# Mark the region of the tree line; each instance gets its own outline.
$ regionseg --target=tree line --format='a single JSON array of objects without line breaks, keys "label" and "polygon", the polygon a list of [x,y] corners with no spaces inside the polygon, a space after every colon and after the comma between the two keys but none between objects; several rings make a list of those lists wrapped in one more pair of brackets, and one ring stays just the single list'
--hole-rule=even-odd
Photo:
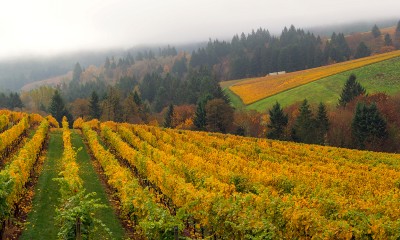
[{"label": "tree line", "polygon": [[0,108],[14,109],[17,108],[21,109],[24,106],[21,100],[20,95],[16,92],[11,92],[7,94],[2,92],[0,94]]},{"label": "tree line", "polygon": [[[279,37],[271,35],[269,31],[261,28],[248,34],[234,35],[231,41],[210,40],[206,46],[192,52],[190,63],[190,67],[194,68],[202,66],[207,66],[213,69],[216,75],[223,79],[238,79],[246,77],[255,77],[264,76],[269,73],[283,71],[291,72],[325,65],[368,56],[372,53],[371,49],[363,41],[359,41],[356,49],[351,50],[347,41],[343,33],[334,33],[327,39],[316,36],[312,33],[296,28],[292,25],[289,29],[285,27]],[[384,41],[385,46],[392,46],[398,49],[400,48],[400,20],[397,25],[393,41],[389,34],[385,34]],[[380,30],[375,24],[370,33],[376,38],[381,36]],[[225,65],[229,65],[227,70]]]}]

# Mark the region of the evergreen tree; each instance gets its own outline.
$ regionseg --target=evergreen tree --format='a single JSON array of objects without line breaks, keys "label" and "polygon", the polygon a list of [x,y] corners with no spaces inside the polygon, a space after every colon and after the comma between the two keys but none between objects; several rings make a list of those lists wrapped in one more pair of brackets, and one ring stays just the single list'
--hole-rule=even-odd
[{"label": "evergreen tree", "polygon": [[105,63],[104,66],[105,69],[109,69],[111,65],[109,57],[106,57]]},{"label": "evergreen tree", "polygon": [[381,34],[381,32],[377,25],[375,24],[372,29],[371,31],[373,36],[376,38],[380,36]]},{"label": "evergreen tree", "polygon": [[319,103],[317,115],[315,120],[316,124],[317,134],[317,143],[320,144],[324,144],[326,135],[329,129],[329,120],[327,115],[327,111],[325,105],[321,102]]},{"label": "evergreen tree", "polygon": [[267,138],[280,140],[284,139],[284,130],[288,123],[288,115],[284,114],[283,110],[278,102],[276,102],[272,109],[269,110],[269,113],[270,121],[267,126],[268,127]]},{"label": "evergreen tree", "polygon": [[154,109],[156,112],[160,112],[168,103],[168,93],[165,87],[161,86],[157,91],[154,101],[153,106],[154,104]]},{"label": "evergreen tree", "polygon": [[397,48],[395,49],[400,49],[400,21],[399,21],[396,28],[395,32],[394,41],[394,46]]},{"label": "evergreen tree", "polygon": [[136,56],[136,61],[141,61],[145,58],[144,57],[142,52],[138,52]]},{"label": "evergreen tree", "polygon": [[172,72],[176,73],[178,76],[182,76],[186,71],[187,73],[187,59],[185,55],[180,59],[179,60],[175,60],[174,64],[172,68]]},{"label": "evergreen tree", "polygon": [[385,35],[385,39],[384,37],[385,45],[386,46],[392,46],[393,44],[391,37],[388,33],[386,34]]},{"label": "evergreen tree", "polygon": [[295,124],[292,131],[292,136],[293,140],[296,140],[300,142],[307,143],[315,143],[318,141],[317,140],[315,136],[315,129],[314,124],[315,122],[313,118],[312,111],[310,110],[310,106],[308,103],[307,99],[304,99],[299,109],[300,114],[299,115],[296,119]]},{"label": "evergreen tree", "polygon": [[363,41],[361,41],[358,46],[354,57],[355,57],[355,59],[366,57],[371,55],[371,51],[366,45]]},{"label": "evergreen tree", "polygon": [[72,82],[73,81],[79,81],[80,79],[81,73],[82,75],[82,70],[81,65],[77,62],[74,67],[73,74]]},{"label": "evergreen tree", "polygon": [[356,76],[353,74],[352,73],[346,82],[342,90],[339,101],[339,106],[345,107],[347,103],[348,103],[356,97],[360,95],[366,94],[365,93],[366,91],[359,82],[356,81]]},{"label": "evergreen tree", "polygon": [[400,20],[399,20],[396,27],[396,32],[400,32]]},{"label": "evergreen tree", "polygon": [[206,124],[206,109],[205,109],[207,102],[211,99],[211,95],[207,95],[203,97],[198,101],[195,114],[193,121],[195,127],[199,130],[205,130]]},{"label": "evergreen tree", "polygon": [[115,69],[117,67],[116,62],[114,57],[112,57],[111,60],[111,67],[110,65],[111,69]]},{"label": "evergreen tree", "polygon": [[63,115],[67,117],[69,122],[71,123],[73,119],[72,119],[71,115],[66,108],[64,102],[59,93],[58,90],[56,90],[52,98],[49,109],[50,114],[57,120],[61,127]]},{"label": "evergreen tree", "polygon": [[135,63],[134,59],[130,52],[129,51],[126,58],[129,65],[134,65]]},{"label": "evergreen tree", "polygon": [[167,128],[171,128],[173,127],[172,125],[173,121],[174,107],[172,104],[170,104],[166,113],[164,120],[163,127]]},{"label": "evergreen tree", "polygon": [[99,99],[97,94],[96,91],[93,91],[91,97],[89,107],[90,111],[90,115],[92,119],[99,119],[101,115],[101,111],[99,103]]},{"label": "evergreen tree", "polygon": [[18,93],[14,92],[16,93],[10,93],[8,104],[8,108],[12,109],[17,108],[22,108],[23,106],[23,104]]},{"label": "evergreen tree", "polygon": [[231,75],[232,79],[237,79],[244,78],[246,75],[249,68],[249,61],[245,53],[243,52],[236,54],[236,57],[232,58],[231,61]]},{"label": "evergreen tree", "polygon": [[136,105],[140,106],[142,104],[142,100],[139,94],[138,95],[138,91],[135,90],[133,94],[133,98],[135,103],[136,103]]},{"label": "evergreen tree", "polygon": [[367,144],[376,144],[380,142],[388,136],[386,126],[386,122],[380,114],[375,104],[368,106],[363,103],[358,103],[354,117],[352,123],[352,134],[356,141],[356,144],[358,148],[364,149]]},{"label": "evergreen tree", "polygon": [[338,33],[340,34],[333,33],[329,42],[328,41],[325,47],[325,56],[327,63],[328,61],[341,62],[347,60],[350,58],[351,52],[350,48],[348,45],[343,33]]},{"label": "evergreen tree", "polygon": [[7,96],[3,93],[1,91],[0,96],[0,108],[8,108],[8,100]]}]

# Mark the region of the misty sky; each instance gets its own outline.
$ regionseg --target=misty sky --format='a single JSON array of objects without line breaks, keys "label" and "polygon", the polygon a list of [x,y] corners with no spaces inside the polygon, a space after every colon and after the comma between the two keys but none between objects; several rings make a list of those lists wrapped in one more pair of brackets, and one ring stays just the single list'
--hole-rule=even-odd
[{"label": "misty sky", "polygon": [[285,26],[293,24],[297,27],[304,27],[371,19],[399,17],[400,0],[373,0],[369,1],[361,0],[222,0],[73,0],[11,0],[2,2],[0,9],[0,58],[24,53],[45,55],[73,50],[93,49],[113,47],[130,47],[140,44],[199,42],[217,38],[221,39],[230,38],[233,34],[243,32],[247,33],[259,27],[267,28],[273,32],[278,32]]}]

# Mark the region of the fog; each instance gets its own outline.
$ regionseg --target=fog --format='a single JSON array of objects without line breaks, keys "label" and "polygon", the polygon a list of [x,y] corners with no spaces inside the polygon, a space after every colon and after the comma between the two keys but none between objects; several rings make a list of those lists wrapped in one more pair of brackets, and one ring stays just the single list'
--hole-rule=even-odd
[{"label": "fog", "polygon": [[180,43],[205,41],[210,38],[229,39],[233,34],[250,31],[260,27],[268,29],[274,33],[279,33],[283,27],[293,24],[297,27],[307,27],[345,23],[351,21],[361,21],[374,19],[399,18],[400,0],[367,1],[363,0],[339,0],[333,1],[311,0],[283,0],[279,1],[263,0],[150,0],[143,1],[133,0],[34,0],[14,0],[12,1],[3,1],[0,10],[0,58],[30,54],[46,55],[69,51],[118,47],[126,48],[142,44],[176,44]]}]

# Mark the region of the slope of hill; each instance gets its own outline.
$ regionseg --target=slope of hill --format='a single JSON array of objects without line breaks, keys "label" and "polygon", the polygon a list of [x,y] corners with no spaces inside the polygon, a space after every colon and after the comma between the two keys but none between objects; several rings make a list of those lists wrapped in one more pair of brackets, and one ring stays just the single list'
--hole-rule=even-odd
[{"label": "slope of hill", "polygon": [[381,29],[389,27],[396,25],[399,19],[395,18],[389,19],[371,19],[367,21],[363,21],[350,23],[340,24],[336,24],[320,26],[312,27],[306,29],[313,33],[322,37],[330,37],[333,31],[337,33],[340,32],[346,35],[351,35],[357,32],[365,32],[370,31],[375,24]]},{"label": "slope of hill", "polygon": [[350,34],[345,37],[348,44],[350,48],[354,52],[355,52],[360,42],[363,42],[371,49],[373,53],[379,53],[391,50],[393,50],[393,47],[385,47],[385,34],[389,34],[389,35],[393,41],[395,35],[395,31],[396,27],[392,26],[394,27],[391,27],[380,29],[381,33],[381,35],[375,38],[372,34],[371,31],[365,32],[359,32]]},{"label": "slope of hill", "polygon": [[37,88],[41,86],[50,86],[55,87],[64,83],[67,84],[72,80],[72,71],[71,71],[66,74],[38,81],[36,81],[29,83],[25,85],[20,89],[23,91],[29,91],[33,89]]},{"label": "slope of hill", "polygon": [[[95,191],[108,204],[102,188],[112,187],[115,204],[121,208],[117,213],[130,227],[137,239],[172,239],[177,235],[191,239],[207,238],[236,239],[268,237],[274,239],[312,238],[325,239],[398,239],[399,235],[400,203],[398,199],[400,192],[400,155],[344,149],[204,132],[186,131],[142,125],[109,122],[101,123],[96,120],[84,123],[81,118],[74,122],[74,128],[81,128],[88,146],[82,142],[80,130],[73,134],[72,142],[86,157],[71,155],[71,161],[76,162],[75,177],[83,179],[86,190]],[[48,158],[44,163],[44,167],[36,170],[40,177],[34,195],[48,200],[50,212],[38,211],[35,204],[31,215],[43,214],[37,221],[46,219],[52,224],[54,208],[60,204],[59,199],[53,195],[64,187],[47,180],[54,177],[60,172],[60,166],[56,162],[66,150],[62,150],[63,138],[60,131],[48,131],[48,121],[44,119],[37,132],[42,139],[42,145],[30,140],[22,148],[39,151],[41,146],[48,148]],[[19,158],[12,158],[10,165],[24,167],[24,183],[30,183],[29,176],[37,155],[33,154],[30,166],[25,166],[24,155],[18,154]],[[23,234],[27,239],[36,238],[48,230],[49,224],[31,224]],[[17,203],[29,184],[21,184],[13,201]],[[11,181],[21,174],[12,167]],[[89,227],[88,223],[70,218],[85,227]],[[1,171],[4,180],[10,168],[6,168]],[[69,227],[75,240],[75,223]],[[43,145],[47,135],[51,140],[49,145]],[[120,226],[115,226],[120,235],[124,235]],[[9,213],[15,211],[15,205],[10,205]],[[99,177],[104,180],[104,185],[97,183]],[[41,181],[47,174],[53,174],[45,181]],[[87,206],[92,213],[95,206]],[[43,191],[50,185],[51,191]],[[1,199],[9,199],[6,193]],[[4,209],[0,220],[4,221]],[[92,164],[99,170],[94,172]],[[111,210],[104,209],[112,216]],[[94,231],[104,230],[103,226]],[[111,223],[104,222],[108,228]],[[65,126],[63,131],[70,131]],[[96,187],[88,186],[95,183]],[[51,230],[57,230],[58,225]]]},{"label": "slope of hill", "polygon": [[[140,173],[137,177],[146,179],[165,196],[186,216],[191,216],[195,229],[197,224],[204,230],[202,238],[212,235],[230,239],[243,235],[255,237],[268,233],[275,238],[295,238],[306,233],[309,238],[330,238],[334,236],[342,238],[361,238],[368,236],[387,238],[398,235],[397,231],[400,204],[396,199],[399,193],[398,182],[400,178],[399,163],[400,155],[368,152],[274,141],[203,132],[179,131],[155,127],[112,123],[100,124],[101,134],[112,150],[114,154],[125,160],[127,164]],[[90,140],[96,138],[93,130]],[[231,228],[232,223],[237,227]]]},{"label": "slope of hill", "polygon": [[339,97],[343,87],[350,74],[355,74],[358,80],[366,89],[368,93],[372,93],[383,92],[387,94],[392,95],[400,93],[400,58],[391,59],[356,69],[344,72],[304,85],[288,90],[246,106],[247,109],[253,109],[259,111],[265,111],[273,106],[277,101],[283,106],[287,106],[296,102],[301,102],[305,97],[311,103],[317,103],[322,102],[328,105],[335,106],[338,102]]},{"label": "slope of hill", "polygon": [[330,65],[301,71],[278,75],[269,76],[257,78],[244,79],[230,86],[230,90],[240,97],[245,105],[251,104],[263,99],[299,86],[333,75],[346,71],[354,69],[371,64],[400,56],[400,51],[397,51],[388,53],[381,54],[359,59]]}]

